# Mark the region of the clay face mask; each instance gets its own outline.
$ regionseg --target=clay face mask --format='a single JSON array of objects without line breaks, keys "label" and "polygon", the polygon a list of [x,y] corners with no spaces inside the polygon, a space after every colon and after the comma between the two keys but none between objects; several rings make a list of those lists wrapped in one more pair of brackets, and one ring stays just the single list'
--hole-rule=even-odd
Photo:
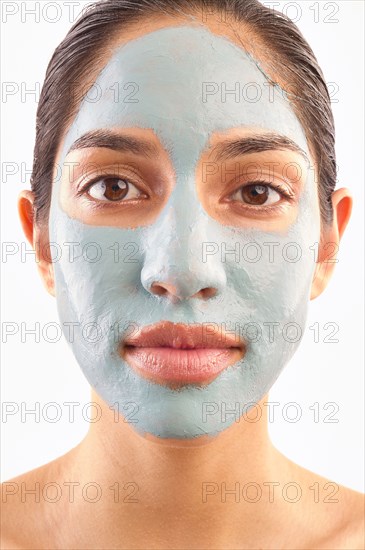
[{"label": "clay face mask", "polygon": [[[266,394],[299,344],[298,328],[303,331],[315,262],[310,247],[319,237],[319,222],[316,186],[311,170],[305,174],[295,216],[284,230],[264,230],[259,221],[241,224],[228,213],[226,223],[204,208],[197,192],[197,165],[214,132],[223,132],[233,128],[277,133],[293,141],[310,156],[304,133],[285,94],[279,88],[270,86],[264,73],[247,53],[227,39],[213,34],[204,27],[180,26],[158,30],[131,41],[116,50],[96,81],[98,102],[84,101],[67,134],[59,162],[62,166],[73,143],[88,132],[103,129],[116,131],[131,128],[152,129],[168,155],[175,172],[175,182],[167,201],[151,223],[126,228],[121,215],[120,225],[85,223],[67,214],[61,203],[61,187],[68,185],[65,165],[62,178],[54,181],[50,217],[50,241],[58,243],[64,253],[54,262],[58,310],[66,337],[82,370],[93,388],[111,406],[119,410],[135,430],[164,438],[193,438],[203,435],[215,435],[235,422],[238,406],[243,412]],[[131,326],[141,327],[162,321],[208,324],[239,334],[247,346],[244,357],[223,371],[208,385],[188,385],[174,389],[143,378],[122,359],[118,351],[121,340],[131,333]],[[152,281],[173,282],[184,299],[176,303],[148,291]],[[216,287],[218,294],[206,300],[187,298],[206,287]],[[125,101],[126,91],[122,85],[127,82],[138,85],[137,102]],[[243,92],[251,82],[262,95],[255,101],[245,99]],[[241,100],[229,94],[222,100],[222,86],[229,90],[238,86]],[[70,339],[70,323],[75,327]]]}]

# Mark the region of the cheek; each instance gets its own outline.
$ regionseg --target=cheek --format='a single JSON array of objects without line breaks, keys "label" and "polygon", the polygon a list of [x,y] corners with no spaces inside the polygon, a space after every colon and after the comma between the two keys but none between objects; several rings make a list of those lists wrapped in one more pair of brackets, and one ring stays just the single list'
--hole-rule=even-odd
[{"label": "cheek", "polygon": [[56,289],[61,291],[66,283],[68,291],[57,297],[59,302],[66,300],[79,320],[86,319],[104,318],[114,310],[119,311],[119,316],[124,317],[129,313],[133,316],[133,300],[137,290],[138,277],[142,267],[140,248],[140,236],[137,231],[129,230],[122,230],[110,227],[89,226],[70,218],[60,211],[57,222],[54,226],[53,235],[55,242],[62,243],[62,256],[59,262],[55,262]]}]

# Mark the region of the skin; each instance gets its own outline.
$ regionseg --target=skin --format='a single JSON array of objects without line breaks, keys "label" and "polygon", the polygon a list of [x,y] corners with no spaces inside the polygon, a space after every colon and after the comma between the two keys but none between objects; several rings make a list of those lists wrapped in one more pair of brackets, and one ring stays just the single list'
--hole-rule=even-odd
[{"label": "skin", "polygon": [[[354,550],[363,548],[363,495],[341,486],[336,495],[337,502],[324,502],[325,491],[316,503],[309,487],[318,482],[322,489],[327,480],[294,464],[274,448],[268,436],[265,395],[260,403],[263,414],[259,422],[252,423],[243,418],[209,441],[158,440],[152,436],[141,437],[125,422],[119,422],[116,430],[114,414],[94,389],[91,398],[102,407],[102,420],[91,424],[88,434],[80,444],[63,456],[48,464],[6,482],[19,484],[24,482],[28,488],[39,482],[41,489],[46,483],[57,482],[62,488],[67,481],[77,481],[82,487],[91,481],[98,482],[103,491],[103,497],[96,503],[85,502],[77,489],[72,504],[65,496],[52,505],[41,498],[38,504],[31,497],[22,502],[20,493],[8,498],[3,507],[3,548],[190,548],[230,548],[343,549]],[[317,297],[326,288],[335,264],[326,262],[326,243],[339,243],[351,213],[351,198],[347,189],[338,189],[332,195],[334,215],[332,223],[322,229],[319,254],[311,288],[311,299]],[[225,483],[231,489],[238,480],[241,489],[245,483],[256,482],[263,490],[262,498],[254,504],[242,498],[238,504],[228,494],[226,502],[222,502],[220,491],[202,503],[202,486],[203,482]],[[33,193],[24,190],[19,197],[19,212],[26,237],[35,247],[38,242],[42,251],[48,239],[48,230],[33,223]],[[120,44],[148,32],[186,22],[187,20],[165,16],[138,27],[130,27],[120,39]],[[242,45],[237,39],[239,28],[234,24],[227,25],[211,17],[206,25],[214,34],[227,36],[234,43]],[[38,266],[46,289],[55,296],[54,268],[47,255],[42,255]],[[294,504],[286,502],[280,488],[293,480],[302,487],[302,498]],[[118,505],[113,500],[113,493],[109,488],[118,481],[122,488],[127,481],[136,484],[122,490]],[[211,208],[207,191],[201,186],[198,196],[207,209]],[[162,283],[158,290],[173,299],[176,289]],[[269,486],[263,482],[277,482],[279,489],[270,503]],[[171,168],[167,158],[162,156],[160,164],[168,180]],[[289,222],[290,212],[276,220],[277,228]],[[63,203],[72,209],[72,197],[67,193],[62,196]],[[122,501],[136,488],[136,503]],[[318,207],[313,214],[319,222]],[[118,223],[116,219],[109,219],[111,225]],[[282,152],[289,160],[291,152]],[[99,151],[99,160],[106,151]]]}]

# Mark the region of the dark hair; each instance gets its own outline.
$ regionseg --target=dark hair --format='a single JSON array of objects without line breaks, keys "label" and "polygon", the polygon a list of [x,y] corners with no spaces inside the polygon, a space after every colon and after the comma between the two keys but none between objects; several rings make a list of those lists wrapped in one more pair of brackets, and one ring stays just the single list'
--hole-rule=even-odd
[{"label": "dark hair", "polygon": [[264,6],[257,0],[102,0],[91,5],[84,11],[55,51],[49,63],[41,93],[37,114],[36,137],[31,185],[35,195],[35,220],[40,223],[48,221],[54,165],[58,149],[64,133],[77,107],[92,85],[97,64],[110,49],[110,45],[116,35],[128,25],[142,21],[146,18],[163,14],[172,15],[189,15],[200,11],[204,14],[214,11],[222,16],[227,14],[244,25],[253,46],[260,47],[265,54],[264,65],[270,68],[269,73],[273,83],[279,81],[282,88],[287,92],[296,114],[304,129],[317,166],[316,174],[322,222],[329,223],[332,219],[332,208],[331,197],[336,181],[335,142],[334,122],[328,90],[314,53],[294,23],[281,13]]}]

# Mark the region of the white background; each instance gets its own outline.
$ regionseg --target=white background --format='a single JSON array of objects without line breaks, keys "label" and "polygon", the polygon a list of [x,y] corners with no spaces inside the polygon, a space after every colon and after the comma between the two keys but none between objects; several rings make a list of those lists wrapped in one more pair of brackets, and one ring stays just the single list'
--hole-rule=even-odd
[{"label": "white background", "polygon": [[[338,187],[345,186],[351,189],[355,203],[352,219],[342,242],[335,274],[326,292],[310,304],[307,328],[301,346],[271,391],[270,401],[278,403],[270,430],[275,445],[292,460],[336,482],[363,491],[364,434],[363,332],[363,150],[363,26],[364,6],[362,0],[333,2],[319,1],[271,2],[295,20],[315,52],[332,91],[337,134],[337,154],[339,169]],[[43,288],[32,255],[22,258],[20,252],[7,258],[2,257],[2,313],[3,343],[6,338],[4,327],[6,323],[16,323],[19,331],[2,344],[2,407],[12,401],[20,412],[2,419],[2,479],[6,480],[56,458],[77,444],[88,430],[87,411],[82,416],[82,407],[90,401],[89,387],[64,339],[53,343],[42,338],[37,343],[33,334],[22,337],[21,322],[32,328],[38,321],[41,329],[48,323],[58,321],[55,301]],[[73,22],[71,3],[28,2],[2,2],[2,81],[14,84],[14,94],[2,99],[2,149],[1,226],[3,243],[13,243],[20,248],[25,241],[18,218],[16,202],[19,191],[29,187],[35,132],[36,95],[24,92],[41,86],[49,58]],[[61,404],[61,420],[52,423],[56,410],[44,406],[52,401]],[[38,422],[33,414],[22,419],[21,410],[36,408],[36,402],[41,410]],[[74,422],[70,422],[68,409],[64,402],[77,402]],[[336,323],[340,330],[331,337],[339,342],[324,342],[333,329],[325,323]],[[289,422],[297,412],[289,402],[294,402],[302,417],[296,422]],[[315,322],[319,328],[319,342],[315,342],[314,330],[309,329]],[[85,3],[73,2],[76,16]],[[52,339],[56,333],[49,329],[48,340]],[[39,15],[27,13],[35,8]],[[15,9],[18,13],[6,15]]]}]

